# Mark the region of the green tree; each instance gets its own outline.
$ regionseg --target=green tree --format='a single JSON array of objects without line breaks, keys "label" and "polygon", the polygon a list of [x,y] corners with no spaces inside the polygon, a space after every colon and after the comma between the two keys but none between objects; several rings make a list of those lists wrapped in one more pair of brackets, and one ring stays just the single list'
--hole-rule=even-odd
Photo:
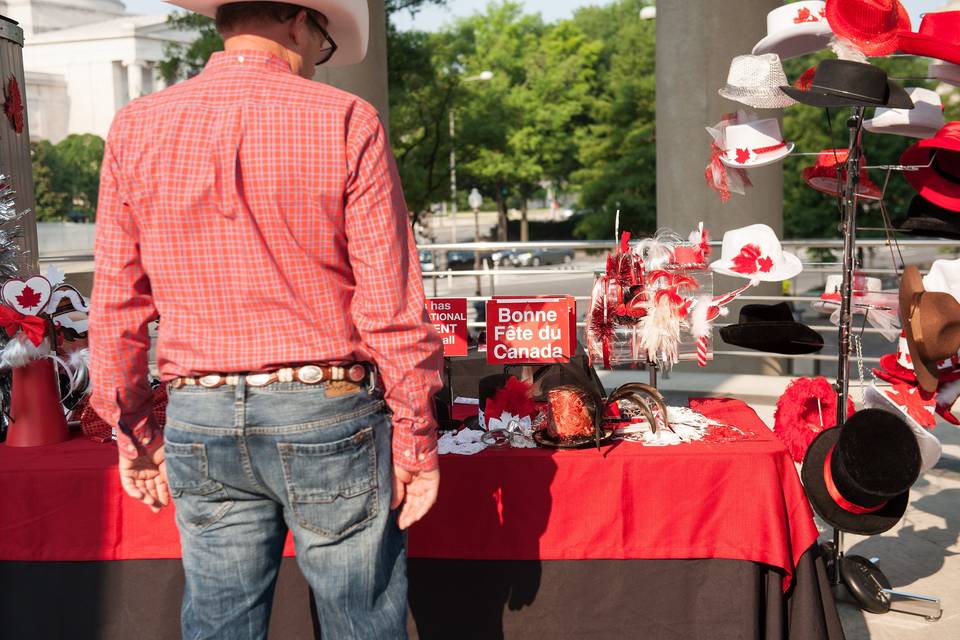
[{"label": "green tree", "polygon": [[31,143],[31,158],[35,197],[35,211],[37,220],[42,221],[62,220],[68,209],[70,199],[67,194],[58,190],[55,186],[53,165],[56,152],[50,141],[42,140]]},{"label": "green tree", "polygon": [[93,219],[95,215],[98,199],[100,169],[103,159],[105,143],[103,139],[93,134],[72,134],[54,146],[52,182],[55,190],[67,194],[71,208]]},{"label": "green tree", "polygon": [[655,68],[655,22],[639,19],[640,9],[650,3],[642,0],[624,0],[604,7],[590,7],[579,10],[573,19],[587,35],[605,44],[598,56],[597,75],[597,94],[592,105],[592,121],[579,128],[575,135],[581,168],[573,173],[573,181],[580,191],[580,202],[586,213],[574,231],[578,236],[589,238],[609,238],[613,236],[615,211],[621,210],[621,228],[652,232],[656,227]]},{"label": "green tree", "polygon": [[212,19],[192,12],[174,12],[167,17],[167,24],[175,30],[196,32],[197,36],[190,44],[167,43],[164,47],[164,57],[157,65],[159,73],[167,84],[172,84],[182,79],[192,77],[201,71],[213,53],[224,50],[223,40],[216,28]]}]

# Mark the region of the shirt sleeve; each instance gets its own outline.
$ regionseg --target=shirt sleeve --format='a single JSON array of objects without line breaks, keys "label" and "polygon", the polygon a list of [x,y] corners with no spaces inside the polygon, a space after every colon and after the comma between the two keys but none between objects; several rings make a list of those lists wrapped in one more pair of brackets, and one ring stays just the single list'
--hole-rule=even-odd
[{"label": "shirt sleeve", "polygon": [[437,468],[437,431],[432,402],[434,394],[441,388],[442,342],[427,315],[419,261],[396,164],[383,126],[376,114],[372,113],[360,122],[352,121],[347,135],[348,171],[345,199],[345,226],[350,260],[356,285],[351,310],[353,321],[363,342],[374,358],[383,381],[386,401],[393,412],[393,460],[398,466],[413,471]]},{"label": "shirt sleeve", "polygon": [[138,230],[129,199],[124,196],[124,184],[121,172],[121,152],[122,120],[118,113],[107,140],[102,167],[96,223],[94,284],[89,313],[89,335],[92,386],[91,405],[98,415],[116,429],[120,456],[132,459],[156,449],[163,443],[162,432],[152,413],[152,392],[148,377],[149,338],[148,323],[157,318],[149,279],[141,263]]}]

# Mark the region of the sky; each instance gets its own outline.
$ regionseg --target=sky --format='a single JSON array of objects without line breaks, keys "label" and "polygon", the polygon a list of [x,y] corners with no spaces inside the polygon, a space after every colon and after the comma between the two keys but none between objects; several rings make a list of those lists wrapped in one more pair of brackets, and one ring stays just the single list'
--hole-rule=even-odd
[{"label": "sky", "polygon": [[[431,7],[419,12],[413,20],[406,12],[396,17],[396,25],[402,29],[416,28],[420,30],[435,31],[458,17],[468,16],[484,10],[488,0],[449,0],[445,8]],[[539,12],[547,22],[570,17],[576,9],[583,6],[608,4],[607,0],[525,0],[524,5],[528,13]],[[948,0],[901,0],[911,14],[914,30],[918,27],[921,13],[942,7]],[[128,11],[148,14],[168,12],[172,6],[160,0],[126,0]]]}]

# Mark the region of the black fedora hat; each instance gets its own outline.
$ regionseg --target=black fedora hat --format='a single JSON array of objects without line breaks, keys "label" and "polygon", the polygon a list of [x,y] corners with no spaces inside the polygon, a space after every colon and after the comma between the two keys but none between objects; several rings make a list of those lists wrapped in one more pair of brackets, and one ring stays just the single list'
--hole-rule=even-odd
[{"label": "black fedora hat", "polygon": [[739,323],[720,328],[720,336],[728,344],[756,350],[790,355],[814,353],[823,348],[823,339],[821,335],[809,327],[796,321],[787,302],[770,305],[754,304],[744,306],[740,312]]},{"label": "black fedora hat", "polygon": [[912,200],[908,210],[907,216],[898,226],[898,230],[911,235],[929,237],[936,237],[960,240],[960,213],[943,208],[928,201],[920,195],[916,195]]},{"label": "black fedora hat", "polygon": [[825,430],[814,439],[806,453],[801,473],[804,487],[814,509],[827,523],[844,531],[865,535],[873,535],[889,530],[898,522],[905,512],[909,497],[909,490],[919,475],[921,462],[919,447],[916,438],[905,421],[895,414],[879,409],[864,409],[851,416],[842,426]]},{"label": "black fedora hat", "polygon": [[892,108],[913,109],[914,104],[907,92],[898,84],[888,79],[886,72],[870,64],[836,59],[821,60],[816,69],[809,90],[803,90],[788,86],[781,86],[782,91],[799,102],[816,107],[875,106]]}]

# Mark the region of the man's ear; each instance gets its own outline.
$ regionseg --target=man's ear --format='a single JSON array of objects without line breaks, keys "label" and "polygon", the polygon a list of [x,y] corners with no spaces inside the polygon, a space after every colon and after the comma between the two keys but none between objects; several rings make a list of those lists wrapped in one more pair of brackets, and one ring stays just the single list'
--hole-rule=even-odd
[{"label": "man's ear", "polygon": [[297,45],[302,44],[301,40],[306,36],[306,31],[307,27],[306,22],[306,9],[301,9],[293,19],[289,21],[289,35],[292,41]]}]

